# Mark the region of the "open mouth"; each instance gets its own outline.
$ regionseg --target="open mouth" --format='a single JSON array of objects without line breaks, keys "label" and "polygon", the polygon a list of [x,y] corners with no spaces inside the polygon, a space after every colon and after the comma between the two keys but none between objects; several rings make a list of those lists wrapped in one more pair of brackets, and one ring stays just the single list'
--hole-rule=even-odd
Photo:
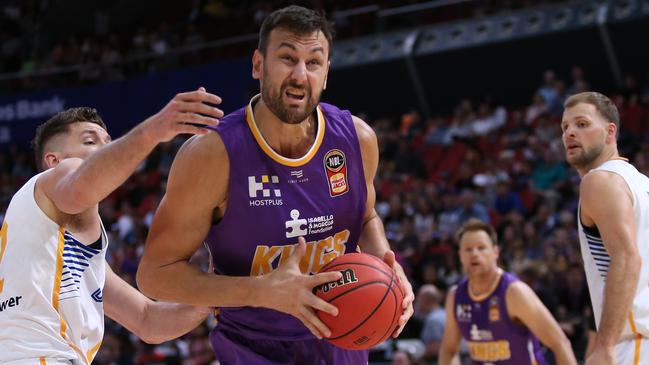
[{"label": "open mouth", "polygon": [[302,101],[305,97],[305,93],[293,92],[286,91],[285,94],[289,99],[297,101]]}]

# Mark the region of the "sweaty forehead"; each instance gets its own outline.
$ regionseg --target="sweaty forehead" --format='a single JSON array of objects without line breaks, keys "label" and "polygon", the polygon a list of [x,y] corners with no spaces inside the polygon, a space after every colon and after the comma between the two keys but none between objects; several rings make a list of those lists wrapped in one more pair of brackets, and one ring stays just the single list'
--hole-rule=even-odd
[{"label": "sweaty forehead", "polygon": [[271,31],[269,39],[269,49],[276,50],[286,45],[290,45],[299,50],[314,51],[321,49],[325,55],[328,53],[329,47],[327,39],[322,31],[318,30],[308,33],[296,33],[285,28],[276,28]]}]

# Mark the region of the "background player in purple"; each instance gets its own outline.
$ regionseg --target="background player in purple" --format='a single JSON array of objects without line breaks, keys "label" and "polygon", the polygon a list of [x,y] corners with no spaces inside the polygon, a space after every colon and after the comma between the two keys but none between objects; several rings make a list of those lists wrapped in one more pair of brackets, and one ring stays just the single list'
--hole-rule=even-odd
[{"label": "background player in purple", "polygon": [[[364,121],[332,105],[318,102],[327,82],[332,35],[329,23],[322,15],[296,5],[274,11],[262,24],[258,49],[254,53],[252,75],[260,81],[261,94],[253,97],[248,105],[223,118],[216,132],[189,140],[178,153],[171,170],[166,192],[154,219],[137,277],[140,288],[151,297],[221,307],[218,325],[211,335],[212,344],[221,364],[368,364],[367,352],[340,349],[321,339],[331,333],[315,314],[316,309],[336,315],[337,309],[312,294],[313,286],[339,279],[340,273],[313,274],[336,257],[359,249],[383,259],[396,270],[407,294],[403,302],[403,311],[395,337],[412,314],[412,290],[386,239],[382,223],[376,213],[373,182],[378,164],[377,136]],[[205,240],[208,244],[214,260],[216,276],[205,275],[188,264],[188,259]]]},{"label": "background player in purple", "polygon": [[462,337],[467,341],[471,358],[475,364],[543,365],[547,363],[541,354],[538,338],[546,346],[553,351],[557,364],[577,364],[568,339],[550,313],[529,286],[498,267],[497,262],[499,252],[495,230],[489,225],[477,219],[470,219],[457,232],[461,262],[467,277],[449,291],[446,303],[447,322],[440,352],[439,365],[451,364],[458,351]]}]

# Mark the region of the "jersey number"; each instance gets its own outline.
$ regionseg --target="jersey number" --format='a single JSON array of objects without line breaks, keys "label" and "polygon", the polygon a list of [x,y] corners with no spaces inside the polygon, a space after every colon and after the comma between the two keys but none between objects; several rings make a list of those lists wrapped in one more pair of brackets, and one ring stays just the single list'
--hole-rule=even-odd
[{"label": "jersey number", "polygon": [[[2,227],[0,230],[0,265],[1,263],[6,249],[7,239],[7,223],[3,221]],[[0,278],[0,294],[3,292],[4,280],[3,278]]]}]

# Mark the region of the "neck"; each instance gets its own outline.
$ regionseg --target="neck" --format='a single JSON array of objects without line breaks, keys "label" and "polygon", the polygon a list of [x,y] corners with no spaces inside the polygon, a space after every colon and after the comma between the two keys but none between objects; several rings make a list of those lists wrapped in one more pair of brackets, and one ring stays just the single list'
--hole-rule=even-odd
[{"label": "neck", "polygon": [[626,158],[620,157],[617,148],[610,150],[605,150],[594,160],[589,164],[585,166],[576,168],[581,178],[591,170],[596,168],[608,161],[613,160],[621,159],[626,160]]},{"label": "neck", "polygon": [[490,293],[494,290],[497,284],[502,273],[502,269],[496,267],[495,269],[481,275],[477,275],[469,278],[469,292],[472,297],[481,297]]},{"label": "neck", "polygon": [[314,113],[301,122],[296,124],[290,124],[282,121],[268,108],[260,97],[253,106],[253,110],[254,120],[261,134],[270,147],[282,156],[289,158],[299,158],[304,156],[312,146],[315,141],[317,130],[317,118],[316,113]]}]

